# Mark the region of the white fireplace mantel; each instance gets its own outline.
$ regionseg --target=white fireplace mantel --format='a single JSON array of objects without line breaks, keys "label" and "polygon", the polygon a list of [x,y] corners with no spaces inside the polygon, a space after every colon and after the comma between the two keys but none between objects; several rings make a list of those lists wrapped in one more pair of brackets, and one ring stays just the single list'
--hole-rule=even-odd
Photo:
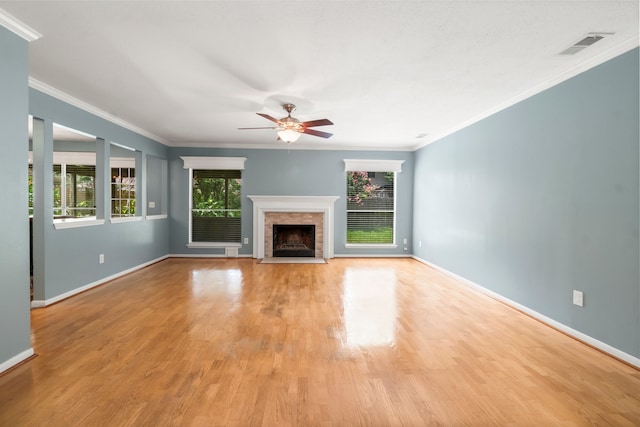
[{"label": "white fireplace mantel", "polygon": [[253,204],[253,258],[263,259],[265,255],[265,232],[264,228],[266,212],[319,212],[323,214],[323,258],[333,258],[334,222],[334,203],[340,196],[277,196],[249,195],[248,198],[252,200]]}]

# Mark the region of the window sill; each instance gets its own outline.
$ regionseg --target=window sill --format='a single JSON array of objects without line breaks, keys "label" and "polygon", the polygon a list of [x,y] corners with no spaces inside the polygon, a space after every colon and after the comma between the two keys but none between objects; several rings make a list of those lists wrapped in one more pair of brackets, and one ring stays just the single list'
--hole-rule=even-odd
[{"label": "window sill", "polygon": [[130,217],[120,217],[110,218],[110,222],[113,223],[119,223],[132,222],[141,221],[143,217],[137,216],[134,216]]},{"label": "window sill", "polygon": [[153,220],[164,219],[168,218],[168,215],[166,214],[161,214],[159,215],[148,215],[144,218],[147,220]]},{"label": "window sill", "polygon": [[54,220],[53,224],[56,230],[57,229],[75,228],[84,227],[102,225],[105,223],[105,219],[98,219],[94,218],[88,219],[80,219],[74,218],[72,219],[62,219]]},{"label": "window sill", "polygon": [[396,248],[399,246],[395,244],[345,244],[345,248],[354,248],[377,249],[381,249]]},{"label": "window sill", "polygon": [[187,248],[241,248],[243,244],[237,243],[214,242],[191,242],[186,245]]}]

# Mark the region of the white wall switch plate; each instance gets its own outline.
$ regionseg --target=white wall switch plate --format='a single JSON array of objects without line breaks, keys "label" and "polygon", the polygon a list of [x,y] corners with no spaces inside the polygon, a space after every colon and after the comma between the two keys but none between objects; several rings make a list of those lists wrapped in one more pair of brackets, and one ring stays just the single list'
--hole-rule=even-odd
[{"label": "white wall switch plate", "polygon": [[578,306],[583,307],[584,303],[584,297],[583,292],[575,290],[573,292],[573,304]]}]

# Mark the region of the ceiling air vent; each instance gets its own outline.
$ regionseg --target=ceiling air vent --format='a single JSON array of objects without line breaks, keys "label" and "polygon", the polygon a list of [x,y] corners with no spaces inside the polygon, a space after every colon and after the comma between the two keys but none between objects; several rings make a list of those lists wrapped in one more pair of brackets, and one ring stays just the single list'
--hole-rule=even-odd
[{"label": "ceiling air vent", "polygon": [[614,33],[589,33],[587,36],[570,47],[560,53],[560,55],[573,55],[592,45],[602,39],[606,36],[613,34]]}]

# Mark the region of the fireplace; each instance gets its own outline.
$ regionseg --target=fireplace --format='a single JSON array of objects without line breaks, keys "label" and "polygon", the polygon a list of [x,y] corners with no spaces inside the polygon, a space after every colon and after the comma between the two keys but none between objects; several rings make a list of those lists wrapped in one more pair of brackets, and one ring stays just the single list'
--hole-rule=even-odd
[{"label": "fireplace", "polygon": [[252,195],[247,196],[253,203],[253,257],[259,259],[273,257],[273,224],[291,225],[302,224],[315,226],[315,258],[333,258],[333,242],[334,202],[340,197],[336,196],[275,196]]},{"label": "fireplace", "polygon": [[311,224],[301,224],[297,225],[283,224],[273,224],[273,257],[315,257],[315,225]]},{"label": "fireplace", "polygon": [[[320,213],[306,212],[266,212],[264,218],[264,227],[265,231],[264,236],[265,258],[289,256],[290,257],[310,257],[323,258],[323,254],[322,249],[324,240],[323,223],[323,215]],[[275,254],[276,244],[284,251]],[[278,236],[273,235],[277,232]],[[286,244],[283,248],[282,244]]]}]

